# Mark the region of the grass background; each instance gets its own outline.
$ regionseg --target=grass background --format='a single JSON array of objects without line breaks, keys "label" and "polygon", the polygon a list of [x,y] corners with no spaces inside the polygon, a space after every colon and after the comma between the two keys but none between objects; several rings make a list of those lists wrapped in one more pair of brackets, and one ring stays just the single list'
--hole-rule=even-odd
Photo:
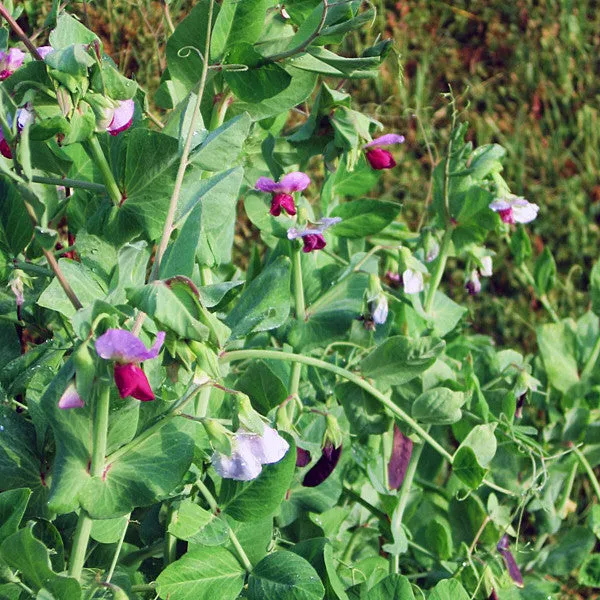
[{"label": "grass background", "polygon": [[[389,131],[405,133],[407,142],[400,151],[399,167],[385,174],[376,195],[401,197],[405,205],[402,218],[413,227],[418,222],[426,195],[432,162],[443,155],[449,125],[443,92],[453,89],[465,119],[470,123],[469,138],[476,144],[498,142],[507,149],[505,176],[513,191],[542,206],[537,220],[530,226],[535,258],[546,245],[554,252],[560,279],[550,298],[561,316],[578,315],[587,308],[588,271],[598,255],[600,208],[600,15],[596,0],[491,0],[447,2],[430,0],[374,0],[379,14],[371,29],[350,35],[343,49],[344,54],[358,53],[379,36],[394,38],[397,58],[386,62],[380,80],[349,82],[344,89],[352,92],[356,107],[380,119]],[[165,65],[165,46],[172,22],[176,25],[194,3],[189,0],[174,0],[168,3],[146,0],[101,0],[84,2],[62,2],[103,38],[106,50],[128,76],[134,76],[152,96]],[[500,345],[518,343],[526,352],[536,349],[532,326],[548,319],[529,288],[517,279],[503,243],[498,243],[494,275],[480,296],[467,299],[475,331],[492,335]],[[42,43],[46,34],[42,27],[53,3],[49,1],[26,0],[20,23]],[[445,282],[453,296],[463,297],[464,273],[450,268]]]}]

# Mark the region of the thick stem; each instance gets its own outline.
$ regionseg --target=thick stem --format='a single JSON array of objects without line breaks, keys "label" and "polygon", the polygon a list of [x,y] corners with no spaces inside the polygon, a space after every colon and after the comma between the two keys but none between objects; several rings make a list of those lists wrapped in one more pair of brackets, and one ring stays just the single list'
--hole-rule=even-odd
[{"label": "thick stem", "polygon": [[239,541],[235,533],[222,513],[221,513],[216,500],[210,491],[202,481],[198,480],[196,485],[208,503],[212,511],[220,517],[227,526],[228,534],[231,542],[234,547],[243,566],[249,574],[252,570],[252,565],[249,559]]},{"label": "thick stem", "polygon": [[435,298],[435,295],[443,276],[450,248],[450,244],[452,239],[452,231],[450,224],[443,235],[440,251],[427,293],[425,302],[424,309],[427,314],[431,312]]},{"label": "thick stem", "polygon": [[241,350],[227,352],[221,355],[220,360],[228,362],[250,359],[271,359],[302,363],[332,372],[362,388],[373,396],[391,412],[412,428],[422,439],[426,441],[439,453],[452,464],[453,458],[432,436],[411,417],[391,400],[364,379],[345,369],[318,359],[311,357],[273,350]]},{"label": "thick stem", "polygon": [[66,178],[59,178],[42,176],[32,175],[32,181],[36,183],[73,188],[87,189],[101,193],[106,193],[107,190],[105,185],[92,182]]},{"label": "thick stem", "polygon": [[9,24],[11,28],[23,43],[35,60],[43,61],[43,59],[35,46],[15,20],[1,1],[0,4],[0,14]]},{"label": "thick stem", "polygon": [[[93,441],[90,474],[93,477],[101,476],[104,468],[107,442],[110,398],[110,389],[109,385],[103,385],[97,393],[94,404],[93,425]],[[70,561],[69,575],[75,578],[80,579],[85,560],[86,553],[93,521],[81,507],[74,538]]]},{"label": "thick stem", "polygon": [[52,253],[44,249],[43,253],[50,267],[51,268],[69,300],[76,310],[80,310],[83,306],[63,273],[56,259]]},{"label": "thick stem", "polygon": [[171,507],[169,511],[169,515],[167,523],[167,529],[164,540],[163,561],[163,566],[165,569],[168,565],[176,560],[176,556],[177,538],[168,531],[169,525],[175,522],[177,518],[177,510]]},{"label": "thick stem", "polygon": [[586,472],[596,495],[597,499],[600,499],[600,484],[589,462],[585,456],[581,451],[576,445],[572,445],[573,451]]},{"label": "thick stem", "polygon": [[[295,301],[296,319],[304,322],[306,314],[306,308],[304,295],[302,273],[301,250],[295,247],[294,243],[290,241],[290,249],[292,261],[293,275],[293,289]],[[302,364],[295,361],[292,365],[290,380],[290,394],[294,395],[298,393],[300,381]]]},{"label": "thick stem", "polygon": [[114,178],[113,174],[96,135],[92,135],[90,139],[85,145],[94,162],[101,172],[108,193],[115,206],[119,206],[123,198],[122,194]]}]

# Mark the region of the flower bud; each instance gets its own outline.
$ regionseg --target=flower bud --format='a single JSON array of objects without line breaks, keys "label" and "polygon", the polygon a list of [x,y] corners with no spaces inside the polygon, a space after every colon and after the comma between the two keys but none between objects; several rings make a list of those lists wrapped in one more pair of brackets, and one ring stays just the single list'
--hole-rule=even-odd
[{"label": "flower bud", "polygon": [[71,382],[64,392],[59,400],[58,405],[59,408],[65,410],[65,409],[80,408],[84,406],[84,402],[78,393],[76,387],[75,382]]},{"label": "flower bud", "polygon": [[249,396],[240,392],[236,396],[237,412],[237,416],[240,426],[252,433],[263,435],[265,427],[264,423],[261,417],[253,408]]},{"label": "flower bud", "polygon": [[232,449],[232,445],[231,441],[232,435],[230,431],[217,421],[213,419],[204,419],[202,423],[214,449],[223,454],[227,455],[231,455]]},{"label": "flower bud", "polygon": [[121,398],[125,398],[130,396],[141,401],[151,401],[155,399],[154,393],[142,368],[132,363],[123,364],[117,363],[114,366],[114,379]]}]

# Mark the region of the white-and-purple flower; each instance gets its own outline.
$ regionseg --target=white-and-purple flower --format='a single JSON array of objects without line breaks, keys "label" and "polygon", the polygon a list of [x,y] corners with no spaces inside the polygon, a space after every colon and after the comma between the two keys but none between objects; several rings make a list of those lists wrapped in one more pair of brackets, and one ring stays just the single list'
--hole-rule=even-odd
[{"label": "white-and-purple flower", "polygon": [[405,137],[398,134],[386,134],[377,138],[362,147],[366,150],[365,155],[372,168],[376,170],[389,169],[395,167],[396,163],[391,153],[387,150],[382,149],[381,146],[400,144],[405,141]]},{"label": "white-and-purple flower", "polygon": [[115,361],[114,370],[114,378],[121,398],[131,396],[141,401],[150,401],[156,398],[143,370],[138,363],[157,357],[164,342],[165,332],[159,331],[154,344],[149,350],[140,339],[129,331],[118,329],[110,329],[97,339],[95,345],[96,351],[101,358]]},{"label": "white-and-purple flower", "polygon": [[255,189],[272,194],[270,213],[273,216],[279,216],[283,210],[290,216],[296,215],[296,208],[292,194],[306,189],[310,183],[310,177],[302,172],[293,172],[283,176],[280,182],[276,182],[270,178],[264,177],[260,177],[255,184]]},{"label": "white-and-purple flower", "polygon": [[465,287],[470,295],[476,295],[480,293],[481,289],[481,283],[479,278],[479,274],[477,269],[473,269],[466,282]]},{"label": "white-and-purple flower", "polygon": [[324,248],[326,244],[323,234],[324,231],[342,220],[340,217],[335,217],[331,218],[323,218],[313,227],[306,228],[303,230],[299,230],[294,227],[288,229],[287,237],[291,240],[301,238],[303,242],[303,251],[306,253]]},{"label": "white-and-purple flower", "polygon": [[408,268],[403,272],[402,277],[403,286],[405,294],[416,294],[422,292],[424,289],[424,283],[423,274],[419,271]]},{"label": "white-and-purple flower", "polygon": [[7,79],[11,75],[24,63],[25,53],[19,49],[15,48],[11,48],[6,52],[0,51],[0,81]]},{"label": "white-and-purple flower", "polygon": [[114,136],[115,136],[129,128],[133,121],[135,106],[135,102],[131,99],[119,101],[119,105],[114,109],[111,121],[105,130]]},{"label": "white-and-purple flower", "polygon": [[256,478],[262,470],[262,465],[275,463],[280,461],[289,449],[289,443],[281,437],[275,429],[265,425],[262,436],[242,429],[237,431],[232,442],[232,452],[231,456],[215,451],[212,457],[212,463],[217,473],[224,478],[242,481],[248,481]]},{"label": "white-and-purple flower", "polygon": [[511,224],[520,223],[524,224],[533,221],[537,216],[540,207],[536,204],[528,202],[525,198],[519,197],[513,194],[509,194],[508,196],[494,200],[493,202],[489,204],[489,208],[498,213],[501,219],[504,223]]}]

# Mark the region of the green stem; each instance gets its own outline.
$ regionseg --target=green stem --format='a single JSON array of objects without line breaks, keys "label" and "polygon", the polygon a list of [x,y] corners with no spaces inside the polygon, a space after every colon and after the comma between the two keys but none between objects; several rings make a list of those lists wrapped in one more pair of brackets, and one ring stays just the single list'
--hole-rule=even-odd
[{"label": "green stem", "polygon": [[330,371],[362,388],[373,396],[391,412],[412,428],[422,439],[426,441],[439,453],[452,464],[453,458],[432,436],[411,417],[391,400],[364,379],[340,367],[312,357],[273,350],[255,349],[257,350],[241,350],[226,352],[219,358],[225,362],[229,362],[250,359],[266,359],[281,360],[291,362],[297,362]]},{"label": "green stem", "polygon": [[574,461],[565,487],[565,491],[560,503],[557,507],[556,512],[561,519],[565,519],[567,515],[567,506],[571,495],[577,472],[578,468],[578,462]]},{"label": "green stem", "polygon": [[[95,398],[93,420],[93,441],[90,474],[93,478],[101,476],[104,468],[107,443],[110,396],[110,386],[102,385],[98,391]],[[80,579],[83,568],[93,521],[82,507],[79,515],[72,548],[69,575],[75,578]]]},{"label": "green stem", "polygon": [[253,567],[248,557],[240,543],[235,533],[227,520],[220,510],[216,500],[210,491],[202,481],[198,480],[196,485],[206,500],[214,514],[219,516],[227,526],[228,534],[231,542],[234,547],[243,566],[248,573],[252,572]]},{"label": "green stem", "polygon": [[600,485],[589,462],[585,456],[581,451],[576,445],[572,445],[573,451],[586,472],[588,476],[597,498],[600,499]]},{"label": "green stem", "polygon": [[115,206],[120,206],[123,196],[116,182],[109,164],[106,158],[96,135],[92,135],[92,136],[85,145],[95,164],[99,169],[102,175],[108,193]]},{"label": "green stem", "polygon": [[[290,242],[290,250],[292,259],[293,277],[293,285],[295,302],[296,320],[303,322],[306,316],[306,308],[304,295],[302,273],[301,250],[295,246],[294,242]],[[302,364],[298,362],[293,362],[290,377],[290,394],[293,395],[298,393],[301,375]]]},{"label": "green stem", "polygon": [[163,562],[163,568],[166,568],[168,565],[176,560],[176,555],[177,539],[175,536],[168,532],[169,525],[175,522],[177,517],[177,510],[171,507],[169,511],[169,516],[167,522],[167,531],[164,539]]},{"label": "green stem", "polygon": [[107,189],[105,185],[91,182],[67,178],[59,178],[42,176],[32,175],[32,182],[36,183],[74,188],[86,189],[102,193],[106,193]]},{"label": "green stem", "polygon": [[150,546],[141,549],[127,554],[121,561],[122,566],[127,567],[133,566],[135,563],[140,562],[148,558],[161,556],[163,551],[164,545],[162,541],[158,541]]},{"label": "green stem", "polygon": [[[537,296],[540,302],[544,307],[549,314],[553,321],[553,322],[558,323],[560,320],[560,318],[550,303],[548,298],[546,294],[541,295]],[[522,264],[516,268],[522,273],[528,284],[532,286],[535,292],[537,288],[535,280],[528,268],[525,264]]]},{"label": "green stem", "polygon": [[123,530],[123,532],[117,544],[113,558],[108,572],[105,579],[105,583],[110,583],[118,562],[119,557],[124,541],[128,526],[131,513],[127,517],[128,521]]},{"label": "green stem", "polygon": [[452,229],[450,224],[445,231],[443,236],[439,254],[437,260],[427,293],[424,308],[425,311],[428,315],[432,309],[436,292],[443,276],[449,253],[452,236]]}]

